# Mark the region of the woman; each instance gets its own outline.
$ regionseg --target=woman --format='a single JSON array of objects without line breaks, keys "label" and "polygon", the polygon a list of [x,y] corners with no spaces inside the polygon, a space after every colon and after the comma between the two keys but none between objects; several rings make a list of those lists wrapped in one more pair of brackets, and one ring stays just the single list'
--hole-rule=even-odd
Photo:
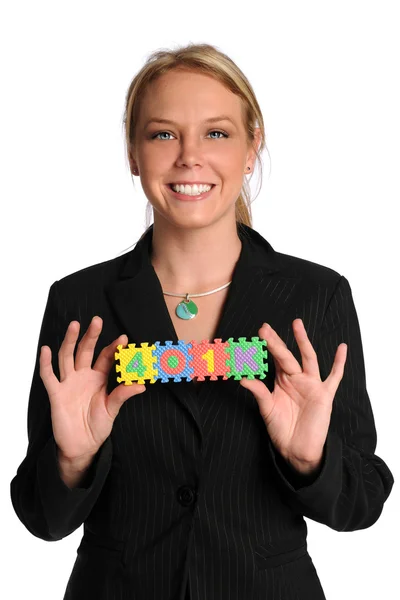
[{"label": "woman", "polygon": [[[10,486],[15,512],[30,532],[44,540],[60,540],[84,524],[84,533],[64,599],[150,599],[237,600],[245,598],[324,599],[324,593],[307,548],[304,515],[341,532],[370,527],[378,518],[394,482],[388,466],[375,454],[376,432],[366,385],[360,330],[348,280],[329,268],[277,252],[251,225],[248,182],[243,177],[251,173],[265,146],[264,119],[250,84],[232,60],[210,45],[192,45],[173,51],[156,52],[132,81],[127,94],[125,117],[127,153],[132,174],[137,175],[154,210],[154,221],[131,252],[72,274],[51,285],[40,334],[29,404],[29,450]],[[267,341],[269,365],[266,379],[238,378],[117,384],[114,362],[117,345],[132,343],[223,341],[255,336]]]}]

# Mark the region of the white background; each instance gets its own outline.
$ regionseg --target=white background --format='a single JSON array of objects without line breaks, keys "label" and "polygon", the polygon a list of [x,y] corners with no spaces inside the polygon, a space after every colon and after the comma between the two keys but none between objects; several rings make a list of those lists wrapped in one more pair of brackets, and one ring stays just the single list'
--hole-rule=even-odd
[{"label": "white background", "polygon": [[[395,478],[399,468],[399,341],[398,224],[400,142],[399,95],[399,24],[397,1],[289,1],[238,3],[203,0],[200,4],[176,1],[151,3],[119,1],[16,2],[4,4],[0,15],[1,87],[1,240],[2,304],[3,431],[1,437],[1,522],[3,556],[0,595],[6,598],[62,599],[84,528],[53,544],[32,536],[15,516],[8,487],[27,450],[27,402],[41,321],[50,285],[67,274],[121,254],[136,241],[144,229],[146,200],[136,176],[134,189],[124,151],[122,122],[125,94],[131,80],[152,51],[190,42],[209,42],[228,54],[250,79],[264,113],[270,158],[265,152],[263,186],[253,205],[253,225],[272,245],[274,249],[331,267],[349,279],[360,322],[367,374],[367,384],[378,432],[377,454],[387,462]],[[307,519],[309,549],[328,600],[398,598],[399,493],[396,483],[379,520],[368,530],[340,533]],[[256,191],[257,170],[252,185]]]}]

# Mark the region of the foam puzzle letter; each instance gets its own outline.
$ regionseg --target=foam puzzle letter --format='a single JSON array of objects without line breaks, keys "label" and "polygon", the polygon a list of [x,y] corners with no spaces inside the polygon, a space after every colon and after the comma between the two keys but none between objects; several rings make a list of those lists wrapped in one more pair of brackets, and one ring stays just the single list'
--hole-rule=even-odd
[{"label": "foam puzzle letter", "polygon": [[224,342],[218,337],[212,343],[204,339],[200,344],[193,340],[189,344],[180,339],[176,345],[171,341],[166,341],[162,344],[158,341],[151,345],[147,342],[142,342],[139,347],[132,343],[124,347],[118,344],[114,359],[120,362],[116,363],[117,381],[131,386],[134,381],[141,384],[154,383],[159,380],[163,383],[168,382],[172,378],[175,383],[183,380],[190,381],[195,377],[200,381],[204,381],[207,375],[212,380],[217,380],[220,375],[224,381],[231,377],[238,380],[245,376],[250,379],[255,379],[256,374],[259,379],[264,379],[268,370],[268,364],[264,361],[268,356],[266,340],[261,340],[257,337],[253,337],[248,342],[244,336],[235,341],[231,338]]}]

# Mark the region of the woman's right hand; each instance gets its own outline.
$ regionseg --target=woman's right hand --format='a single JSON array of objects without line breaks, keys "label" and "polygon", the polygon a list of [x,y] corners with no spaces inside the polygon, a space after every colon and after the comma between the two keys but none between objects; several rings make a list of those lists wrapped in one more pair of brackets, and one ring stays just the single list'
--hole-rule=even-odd
[{"label": "woman's right hand", "polygon": [[78,461],[95,455],[112,430],[113,423],[123,403],[129,398],[146,390],[145,385],[134,383],[128,386],[122,383],[113,390],[109,396],[106,392],[108,375],[114,361],[117,344],[127,345],[128,340],[126,334],[122,335],[110,344],[102,349],[92,369],[94,350],[104,322],[101,317],[95,316],[79,343],[74,363],[74,351],[80,328],[79,321],[71,321],[58,353],[60,382],[55,375],[52,366],[52,353],[49,346],[42,346],[40,356],[40,376],[46,388],[51,406],[51,415],[54,437],[61,456],[65,459]]}]

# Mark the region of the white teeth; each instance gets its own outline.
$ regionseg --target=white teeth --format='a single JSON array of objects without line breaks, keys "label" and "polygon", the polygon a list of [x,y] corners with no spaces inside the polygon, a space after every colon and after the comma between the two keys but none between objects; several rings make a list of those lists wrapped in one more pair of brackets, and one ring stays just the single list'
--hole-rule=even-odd
[{"label": "white teeth", "polygon": [[188,185],[179,184],[175,185],[171,185],[172,189],[177,192],[187,195],[198,195],[202,193],[210,190],[212,186],[210,185],[205,185],[201,184],[199,185],[195,184],[191,186],[192,185]]}]

